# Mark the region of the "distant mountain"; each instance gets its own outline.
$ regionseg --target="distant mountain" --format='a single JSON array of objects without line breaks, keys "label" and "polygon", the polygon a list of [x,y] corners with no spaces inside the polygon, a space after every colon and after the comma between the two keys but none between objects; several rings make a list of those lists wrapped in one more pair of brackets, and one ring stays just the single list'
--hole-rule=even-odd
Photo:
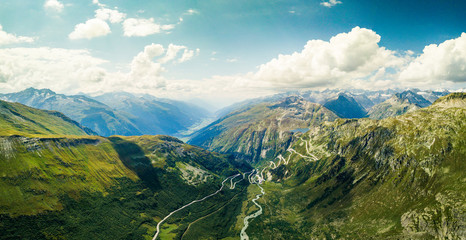
[{"label": "distant mountain", "polygon": [[344,93],[340,93],[337,98],[326,101],[323,105],[325,107],[332,111],[338,116],[344,118],[361,118],[366,117],[367,113],[363,107],[350,96]]},{"label": "distant mountain", "polygon": [[122,113],[135,125],[142,134],[148,134],[152,135],[157,134],[178,135],[180,132],[185,131],[195,124],[210,116],[210,114],[207,110],[191,104],[179,101],[157,98],[150,95],[137,95],[124,92],[119,92],[115,93],[108,93],[94,97],[94,99],[105,104]]},{"label": "distant mountain", "polygon": [[93,98],[82,95],[70,95],[58,94],[48,89],[40,89],[29,88],[21,92],[5,94],[0,94],[0,99],[12,102],[18,102],[33,107],[41,109],[58,111],[63,113],[67,116],[103,136],[118,135],[126,136],[147,134],[152,135],[160,134],[177,135],[181,132],[186,131],[192,126],[200,122],[205,118],[210,116],[208,111],[194,105],[174,100],[156,98],[150,95],[135,95],[128,93],[109,93]]},{"label": "distant mountain", "polygon": [[368,114],[370,118],[377,119],[381,119],[396,116],[422,108],[429,106],[431,103],[420,95],[416,93],[411,90],[408,90],[401,93],[398,93],[394,95],[389,99],[384,102],[374,106],[370,110]]},{"label": "distant mountain", "polygon": [[30,136],[39,134],[46,135],[94,135],[95,133],[91,130],[85,127],[83,127],[78,123],[59,112],[53,111],[41,110],[29,107],[19,103],[13,103],[0,100],[0,136],[20,135],[26,135]]},{"label": "distant mountain", "polygon": [[235,154],[237,157],[245,159],[251,162],[257,162],[264,159],[269,159],[286,150],[292,139],[293,131],[306,131],[309,127],[320,123],[324,121],[334,121],[337,117],[335,114],[318,104],[305,101],[302,97],[294,96],[289,96],[278,101],[261,103],[246,106],[223,117],[197,132],[193,136],[188,143],[206,148],[212,151]]},{"label": "distant mountain", "polygon": [[91,129],[100,135],[104,136],[117,135],[140,135],[141,133],[134,124],[129,121],[125,116],[102,103],[82,95],[69,96],[61,94],[58,94],[48,89],[40,89],[29,88],[21,92],[5,94],[0,94],[0,99],[12,102],[18,102],[35,108],[58,111],[63,113],[70,118]]},{"label": "distant mountain", "polygon": [[427,100],[432,103],[439,98],[447,95],[451,93],[447,90],[439,91],[419,91],[421,90],[415,92],[420,95]]},{"label": "distant mountain", "polygon": [[308,90],[298,91],[291,91],[247,100],[236,103],[217,111],[216,115],[220,118],[232,112],[248,106],[260,103],[270,103],[288,96],[299,96],[307,101],[323,105],[330,101],[336,100],[342,94],[350,99],[351,98],[361,106],[355,108],[362,108],[362,111],[368,111],[371,107],[388,99],[394,94],[402,90],[392,90],[392,89],[372,91],[368,90],[344,90],[334,89],[330,90],[328,89],[323,91]]}]

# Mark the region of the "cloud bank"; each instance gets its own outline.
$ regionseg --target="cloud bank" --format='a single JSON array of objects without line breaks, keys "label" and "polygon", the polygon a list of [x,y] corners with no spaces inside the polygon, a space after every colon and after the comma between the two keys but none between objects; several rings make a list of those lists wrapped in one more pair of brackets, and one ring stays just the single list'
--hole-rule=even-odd
[{"label": "cloud bank", "polygon": [[432,44],[425,47],[422,54],[409,63],[407,67],[401,71],[399,79],[404,82],[408,82],[433,84],[445,81],[456,82],[466,82],[466,33],[462,33],[461,36],[455,39],[448,40],[438,45]]},{"label": "cloud bank", "polygon": [[[172,64],[179,64],[190,60],[199,54],[199,49],[193,49],[182,45],[170,44],[166,46],[159,44],[149,44],[129,62],[125,71],[110,71],[102,67],[106,60],[93,57],[88,50],[71,50],[47,48],[22,48],[0,49],[0,89],[15,91],[28,87],[50,88],[55,91],[72,93],[81,92],[93,93],[124,90],[134,92],[155,94],[160,97],[181,97],[188,98],[201,96],[208,99],[228,99],[232,101],[269,94],[285,90],[308,89],[341,88],[377,89],[400,87],[412,87],[431,88],[464,86],[466,82],[466,32],[457,38],[426,46],[421,53],[416,54],[411,51],[400,52],[388,49],[380,45],[381,36],[369,29],[355,27],[351,31],[338,34],[327,40],[309,40],[301,51],[288,54],[282,54],[259,66],[256,71],[226,76],[213,76],[204,80],[181,79],[168,79],[164,76]],[[102,33],[83,30],[81,37],[98,35]]]},{"label": "cloud bank", "polygon": [[[20,90],[27,87],[48,88],[61,92],[69,93],[86,92],[121,91],[121,90],[137,92],[144,89],[152,91],[163,89],[167,86],[166,80],[163,76],[165,69],[164,65],[170,63],[174,64],[190,60],[199,50],[192,50],[185,46],[172,44],[165,48],[159,44],[150,44],[137,54],[128,65],[129,72],[110,72],[101,66],[109,61],[91,56],[93,55],[87,50],[72,50],[57,48],[18,48],[0,49],[0,89],[8,92]],[[183,54],[176,54],[182,50]]]},{"label": "cloud bank", "polygon": [[377,45],[380,41],[381,37],[372,30],[356,27],[348,33],[341,33],[331,38],[330,41],[314,40],[308,41],[303,50],[289,55],[281,55],[267,63],[261,65],[253,77],[256,80],[267,82],[276,87],[287,87],[294,88],[303,87],[307,88],[318,87],[330,87],[337,84],[341,84],[348,80],[366,78],[375,72],[385,68],[401,66],[405,61],[403,58],[397,57],[395,52],[386,49]]}]

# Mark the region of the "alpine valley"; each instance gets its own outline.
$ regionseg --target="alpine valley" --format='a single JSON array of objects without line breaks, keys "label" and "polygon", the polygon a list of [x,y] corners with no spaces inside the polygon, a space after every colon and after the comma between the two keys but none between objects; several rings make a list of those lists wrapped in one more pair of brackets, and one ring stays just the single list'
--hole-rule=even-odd
[{"label": "alpine valley", "polygon": [[[57,94],[47,90],[28,89],[22,92],[1,96],[11,102],[0,101],[0,239],[398,239],[466,239],[466,164],[466,93],[427,92],[414,89],[403,91],[390,90],[385,92],[356,91],[292,92],[242,102],[219,111],[217,120],[192,134],[187,144],[175,137],[164,135],[141,135],[145,132],[174,132],[196,122],[209,113],[185,103],[123,93],[106,94],[95,98]],[[170,119],[181,119],[166,125],[159,119],[156,125],[143,119],[164,115],[162,109],[168,109]],[[110,122],[115,130],[125,124],[127,131],[117,135],[112,132],[101,133]],[[64,110],[70,117],[56,111],[35,109],[24,104],[42,108]]]}]

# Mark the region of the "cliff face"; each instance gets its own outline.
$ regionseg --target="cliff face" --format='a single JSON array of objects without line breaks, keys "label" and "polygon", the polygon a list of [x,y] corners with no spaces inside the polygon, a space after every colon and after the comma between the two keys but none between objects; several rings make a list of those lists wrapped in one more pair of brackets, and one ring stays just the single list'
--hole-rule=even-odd
[{"label": "cliff face", "polygon": [[260,103],[232,113],[213,123],[195,134],[188,143],[200,146],[210,150],[225,153],[233,153],[239,158],[245,159],[251,162],[256,163],[264,159],[269,159],[275,157],[279,153],[286,150],[291,142],[294,131],[305,131],[310,127],[325,121],[332,121],[337,118],[335,114],[318,104],[308,102],[299,97],[292,96],[273,103]]},{"label": "cliff face", "polygon": [[[378,121],[369,119],[347,120],[341,119],[312,128],[290,147],[295,151],[290,151],[283,156],[290,162],[274,169],[268,168],[263,174],[275,181],[264,183],[266,193],[264,199],[272,209],[264,217],[268,219],[268,226],[288,225],[285,237],[308,239],[331,238],[361,239],[374,237],[380,239],[406,238],[411,239],[460,239],[466,237],[464,229],[466,222],[466,186],[464,177],[466,153],[466,93],[450,95],[439,99],[432,106],[414,111],[401,116]],[[263,236],[272,236],[274,231],[265,230]],[[266,228],[265,224],[258,224],[257,229]]]}]

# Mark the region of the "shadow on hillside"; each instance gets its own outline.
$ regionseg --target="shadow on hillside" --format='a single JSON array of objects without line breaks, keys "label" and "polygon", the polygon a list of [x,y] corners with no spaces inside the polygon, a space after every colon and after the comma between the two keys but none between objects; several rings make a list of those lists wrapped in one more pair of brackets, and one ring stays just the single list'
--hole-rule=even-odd
[{"label": "shadow on hillside", "polygon": [[141,147],[134,143],[123,139],[119,137],[109,137],[108,139],[110,140],[114,148],[117,152],[120,158],[124,165],[137,174],[137,175],[147,186],[153,190],[156,190],[161,188],[160,182],[158,178],[157,170],[152,165],[150,159],[146,157]]}]

